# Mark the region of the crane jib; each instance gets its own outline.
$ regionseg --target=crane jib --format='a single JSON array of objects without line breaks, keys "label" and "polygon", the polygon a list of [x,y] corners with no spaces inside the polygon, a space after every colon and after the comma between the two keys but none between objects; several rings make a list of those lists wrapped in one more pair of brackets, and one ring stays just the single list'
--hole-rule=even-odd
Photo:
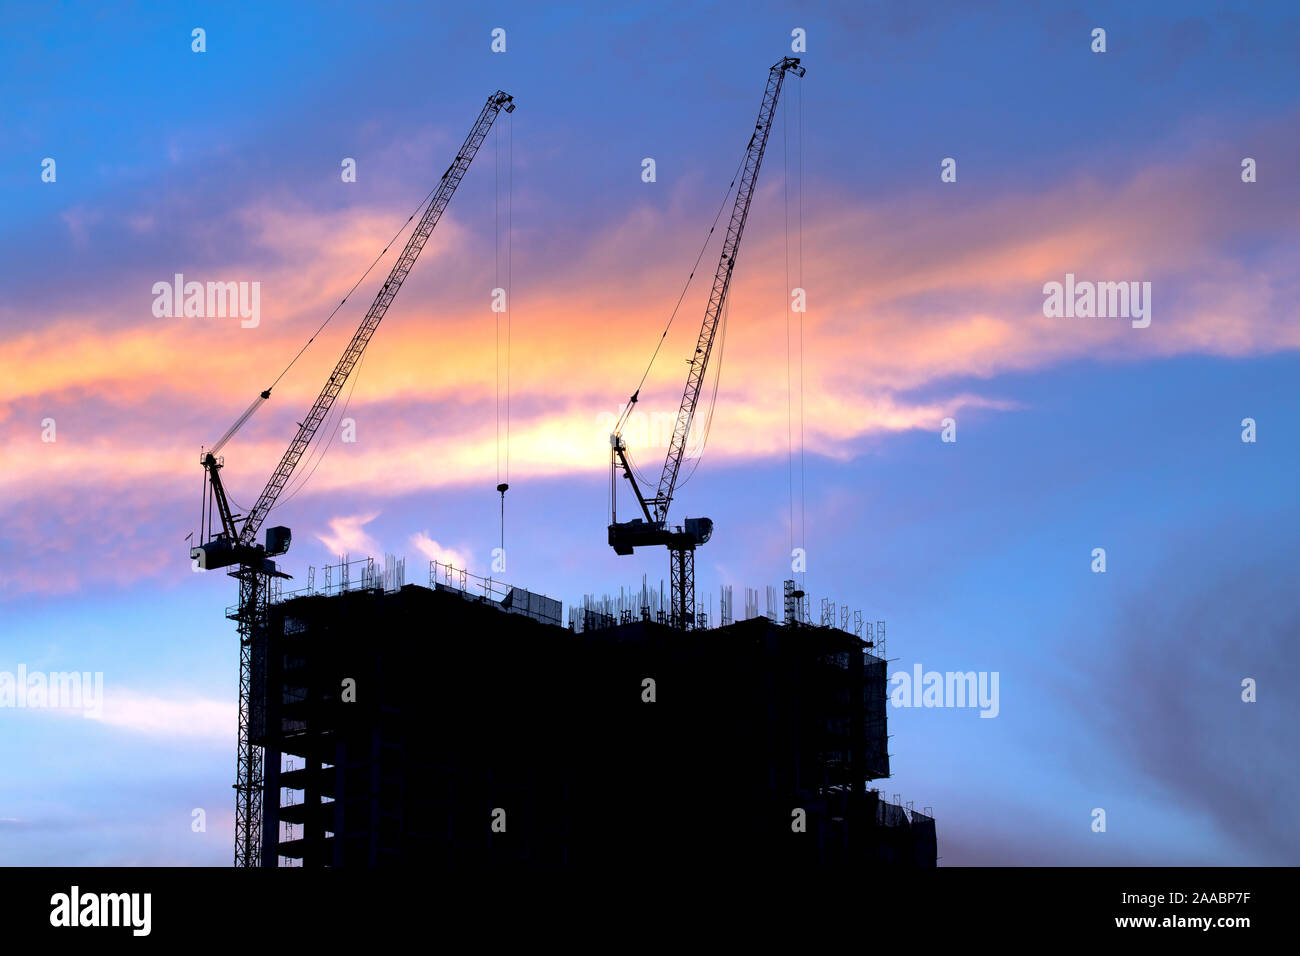
[{"label": "crane jib", "polygon": [[655,520],[661,524],[666,523],[687,441],[722,311],[725,304],[739,248],[785,74],[789,70],[802,77],[804,71],[797,58],[786,57],[771,68],[755,128],[748,145],[743,169],[696,348],[691,359],[687,380],[667,455],[655,497]]},{"label": "crane jib", "polygon": [[309,445],[428,240],[500,111],[513,112],[513,98],[499,90],[488,99],[454,161],[449,167],[392,270],[313,405],[249,513],[240,532],[239,544],[251,545],[259,529]]}]

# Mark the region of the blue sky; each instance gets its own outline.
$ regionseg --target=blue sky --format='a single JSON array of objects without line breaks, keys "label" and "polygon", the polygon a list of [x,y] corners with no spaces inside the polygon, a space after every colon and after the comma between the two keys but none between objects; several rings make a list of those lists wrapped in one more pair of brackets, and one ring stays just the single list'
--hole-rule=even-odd
[{"label": "blue sky", "polygon": [[[699,471],[678,497],[677,516],[710,514],[718,530],[696,559],[701,592],[779,584],[789,574],[784,253],[788,189],[804,187],[806,528],[792,532],[809,553],[808,590],[886,620],[896,667],[1000,673],[1000,711],[891,708],[892,792],[936,810],[943,863],[1296,864],[1300,837],[1285,796],[1296,787],[1297,545],[1296,175],[1300,19],[1289,4],[854,4],[760,5],[742,16],[726,5],[333,5],[64,7],[0,13],[0,282],[0,669],[103,671],[114,720],[0,708],[0,857],[15,864],[229,863],[237,655],[228,578],[190,572],[183,538],[198,518],[198,445],[212,442],[291,356],[442,172],[487,93],[503,87],[520,106],[477,162],[366,356],[351,404],[361,440],[333,446],[304,492],[275,516],[296,532],[285,567],[298,578],[331,558],[331,544],[407,555],[408,581],[426,579],[418,534],[485,574],[497,536],[494,327],[482,304],[495,278],[493,149],[513,145],[512,434],[507,579],[566,601],[666,576],[659,556],[616,557],[605,544],[607,451],[595,422],[627,397],[671,308],[749,132],[764,77],[797,26],[808,30],[807,77],[788,86],[739,263],[715,428]],[[253,497],[373,292],[372,280],[226,455],[233,495]],[[176,273],[261,281],[266,313],[259,329],[160,323],[149,314],[149,286]],[[1042,284],[1064,276],[1153,282],[1153,325],[1041,316]],[[674,409],[703,300],[691,293],[646,393],[648,407]],[[340,185],[340,157],[358,159],[358,182]],[[957,157],[958,182],[940,183],[939,161]],[[1239,181],[1243,156],[1258,159],[1259,182]],[[1258,703],[1240,702],[1242,678],[1259,680]],[[507,29],[507,53],[491,54],[489,31]],[[1107,29],[1108,52],[1089,52],[1094,26]],[[193,26],[207,29],[207,53],[190,52]],[[45,156],[57,159],[58,183],[39,181]],[[58,420],[58,442],[39,441],[44,417]],[[1107,549],[1107,573],[1090,572],[1094,547]],[[645,156],[657,159],[658,183],[639,178]],[[1094,807],[1107,809],[1107,832],[1090,830]],[[191,832],[192,809],[207,810],[207,832]],[[958,441],[940,441],[941,419],[952,416]],[[1240,441],[1245,417],[1256,419],[1258,441]]]}]

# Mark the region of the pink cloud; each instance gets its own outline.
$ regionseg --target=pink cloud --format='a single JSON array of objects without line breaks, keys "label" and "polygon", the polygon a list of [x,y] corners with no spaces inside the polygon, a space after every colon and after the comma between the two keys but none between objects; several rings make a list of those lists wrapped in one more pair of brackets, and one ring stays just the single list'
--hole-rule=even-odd
[{"label": "pink cloud", "polygon": [[[939,428],[943,417],[974,411],[1009,411],[1016,406],[976,382],[1083,358],[1123,361],[1193,354],[1245,357],[1300,347],[1293,212],[1238,181],[1215,146],[1107,183],[1076,175],[1050,187],[953,196],[933,188],[866,204],[822,191],[808,200],[802,276],[810,310],[787,329],[784,251],[776,190],[770,183],[756,203],[717,360],[722,374],[707,454],[721,464],[784,456],[787,442],[787,333],[797,349],[789,361],[792,391],[802,397],[808,451],[839,458],[862,436]],[[198,445],[213,442],[337,303],[406,213],[375,207],[321,213],[292,202],[263,201],[234,211],[230,220],[249,240],[214,278],[262,281],[264,320],[256,330],[220,320],[157,320],[150,313],[150,284],[168,276],[138,275],[129,296],[105,299],[93,315],[52,301],[46,322],[9,335],[0,351],[1,519],[13,539],[58,551],[33,514],[67,500],[117,510],[144,488],[140,514],[160,495],[181,502],[196,492]],[[544,249],[548,272],[519,280],[510,321],[511,467],[520,478],[597,473],[607,464],[607,425],[635,384],[681,286],[684,249],[694,249],[701,230],[698,210],[685,203],[666,212],[638,207],[556,260]],[[359,433],[356,444],[335,443],[305,493],[319,496],[346,489],[381,497],[478,481],[496,460],[497,323],[487,304],[492,278],[484,238],[448,214],[386,319],[343,399]],[[228,480],[239,496],[255,496],[383,277],[391,252],[226,451]],[[1070,272],[1082,277],[1152,281],[1155,311],[1150,329],[1115,320],[1044,318],[1042,285]],[[672,420],[707,289],[706,272],[688,298],[642,391],[638,411]],[[333,551],[379,552],[355,514],[319,537]],[[48,414],[58,421],[59,441],[41,443],[39,422]],[[133,557],[162,561],[162,546],[133,545]],[[1272,130],[1258,138],[1286,148],[1296,134]],[[1249,258],[1230,251],[1243,236],[1253,240]],[[221,230],[197,225],[203,243],[215,242]],[[633,451],[648,460],[655,452],[649,438]]]},{"label": "pink cloud", "polygon": [[378,517],[378,511],[365,514],[339,517],[329,519],[329,533],[317,533],[316,537],[335,555],[345,555],[350,554],[372,556],[381,553],[381,548],[364,530],[364,526]]}]

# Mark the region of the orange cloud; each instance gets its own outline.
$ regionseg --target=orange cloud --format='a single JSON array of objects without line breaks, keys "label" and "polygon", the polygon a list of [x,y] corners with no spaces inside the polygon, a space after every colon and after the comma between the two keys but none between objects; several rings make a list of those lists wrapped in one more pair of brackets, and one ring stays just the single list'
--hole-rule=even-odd
[{"label": "orange cloud", "polygon": [[[795,259],[790,280],[807,288],[809,312],[789,317],[778,190],[769,184],[756,201],[715,361],[722,372],[707,454],[721,463],[785,455],[787,448],[787,385],[802,402],[808,451],[837,458],[861,435],[940,427],[941,419],[967,409],[1005,410],[1015,407],[971,382],[1085,357],[1119,361],[1191,353],[1242,356],[1300,347],[1300,326],[1289,320],[1294,246],[1286,211],[1233,188],[1204,156],[1180,164],[1153,166],[1113,186],[1080,178],[1046,189],[975,198],[935,189],[864,205],[841,196],[809,204],[801,270]],[[598,473],[608,460],[607,428],[634,387],[663,328],[703,225],[688,206],[669,212],[638,208],[529,276],[520,248],[510,317],[489,312],[493,263],[483,238],[449,214],[436,232],[337,405],[357,423],[357,444],[332,443],[328,465],[313,473],[310,494],[350,488],[386,496],[482,479],[498,456],[497,401],[507,375],[496,350],[510,342],[510,469],[518,477]],[[198,481],[197,446],[213,442],[304,342],[392,235],[393,210],[363,209],[321,213],[293,204],[263,202],[231,214],[251,239],[227,268],[197,278],[262,282],[263,321],[251,330],[230,319],[155,319],[150,312],[152,275],[137,276],[138,294],[103,302],[92,316],[53,307],[48,323],[8,337],[0,353],[0,430],[7,451],[0,489],[7,502],[38,499],[56,488],[102,496],[129,485],[186,494]],[[394,248],[274,391],[272,400],[226,449],[231,486],[250,498],[273,467],[391,263]],[[1137,330],[1122,320],[1045,318],[1041,287],[1070,271],[1082,277],[1152,281],[1155,309],[1151,328]],[[645,383],[637,407],[650,420],[673,420],[708,288],[710,251]],[[1247,263],[1223,251],[1224,243],[1243,233],[1273,240]],[[362,550],[360,523],[320,536],[334,550]],[[642,463],[655,459],[652,427],[632,445]],[[49,414],[59,422],[59,441],[41,443],[39,422]]]}]

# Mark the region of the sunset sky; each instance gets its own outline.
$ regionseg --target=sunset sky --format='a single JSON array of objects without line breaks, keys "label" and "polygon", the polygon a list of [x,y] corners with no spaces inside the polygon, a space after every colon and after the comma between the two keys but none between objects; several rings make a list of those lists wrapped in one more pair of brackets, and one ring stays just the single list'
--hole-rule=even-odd
[{"label": "sunset sky", "polygon": [[[970,709],[889,709],[894,793],[935,810],[941,863],[1299,864],[1299,681],[1300,278],[1300,14],[1291,3],[754,3],[743,17],[724,4],[658,3],[630,13],[610,4],[369,5],[77,4],[0,12],[0,671],[103,671],[104,718],[0,708],[0,864],[229,864],[238,645],[224,610],[237,596],[226,575],[192,573],[185,537],[199,525],[200,455],[292,358],[443,174],[489,93],[503,88],[519,108],[498,122],[344,392],[357,441],[334,440],[305,485],[270,518],[295,532],[282,565],[298,582],[340,554],[407,557],[407,581],[426,584],[430,556],[488,574],[499,535],[498,363],[506,375],[490,293],[505,277],[493,215],[512,210],[506,580],[565,601],[668,577],[663,553],[617,557],[607,545],[609,427],[648,363],[747,143],[768,69],[806,29],[805,79],[788,78],[737,265],[715,412],[702,462],[673,505],[674,517],[712,516],[715,536],[696,556],[699,596],[782,584],[793,545],[806,547],[814,618],[824,597],[886,621],[892,670],[997,671],[1002,700],[995,720]],[[392,265],[392,249],[222,454],[231,496],[250,506]],[[674,415],[718,253],[711,244],[640,396],[644,413]],[[179,273],[194,281],[260,282],[260,320],[154,317],[152,287]],[[1045,317],[1043,285],[1078,280],[1151,282],[1151,321]],[[786,278],[807,290],[807,314],[789,316]],[[665,449],[632,445],[640,468],[656,474]],[[1241,702],[1242,679],[1258,680],[1258,703]],[[1107,52],[1090,51],[1093,28],[1107,30]],[[191,832],[192,809],[206,809],[207,832]],[[1091,831],[1093,808],[1107,810],[1107,832]],[[1106,549],[1107,573],[1092,573],[1093,549]],[[506,30],[506,53],[489,50],[495,27]],[[957,182],[939,180],[946,157],[956,159]],[[206,53],[191,51],[193,28],[206,30]]]}]

